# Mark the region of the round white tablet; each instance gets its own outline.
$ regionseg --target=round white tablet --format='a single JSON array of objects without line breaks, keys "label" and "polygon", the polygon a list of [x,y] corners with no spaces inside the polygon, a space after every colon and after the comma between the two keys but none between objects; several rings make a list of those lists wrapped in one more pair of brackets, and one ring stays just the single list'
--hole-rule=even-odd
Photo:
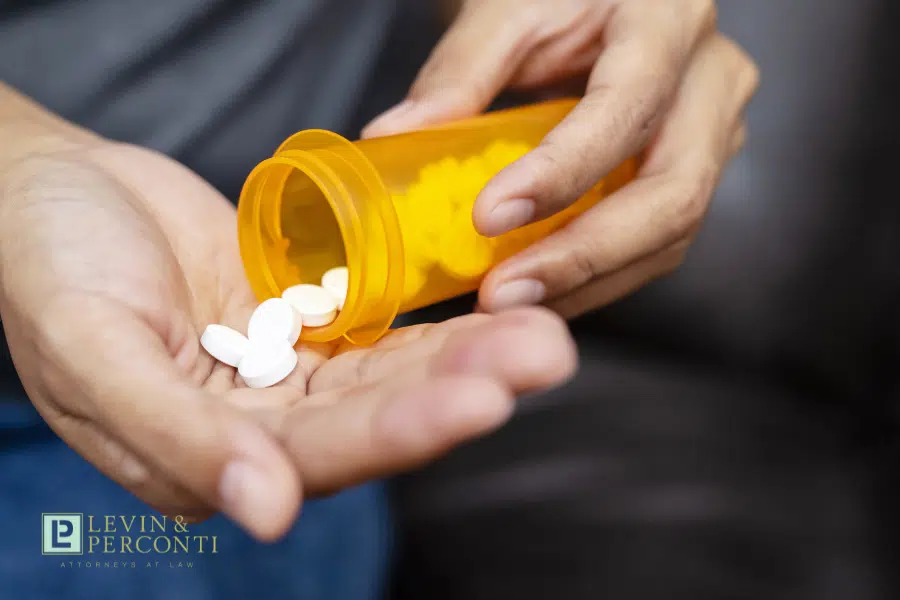
[{"label": "round white tablet", "polygon": [[334,296],[337,302],[338,309],[342,309],[346,298],[348,288],[349,276],[349,272],[347,267],[337,267],[329,270],[323,275],[321,282],[322,287]]},{"label": "round white tablet", "polygon": [[251,342],[249,350],[240,363],[238,372],[248,387],[253,388],[264,388],[272,386],[284,380],[296,367],[298,360],[297,355],[293,348],[287,341],[279,340],[265,340],[261,342]]},{"label": "round white tablet", "polygon": [[201,346],[212,356],[219,361],[233,367],[237,366],[249,350],[249,340],[239,332],[223,325],[215,324],[209,324],[200,338]]},{"label": "round white tablet", "polygon": [[300,313],[303,324],[310,327],[318,327],[327,325],[335,319],[337,311],[337,302],[333,296],[322,287],[311,284],[301,284],[290,287],[282,293],[282,298],[288,301]]},{"label": "round white tablet", "polygon": [[251,315],[248,326],[248,336],[251,342],[266,340],[280,341],[285,340],[293,346],[298,341],[302,328],[302,318],[290,303],[281,298],[272,298],[261,303]]}]

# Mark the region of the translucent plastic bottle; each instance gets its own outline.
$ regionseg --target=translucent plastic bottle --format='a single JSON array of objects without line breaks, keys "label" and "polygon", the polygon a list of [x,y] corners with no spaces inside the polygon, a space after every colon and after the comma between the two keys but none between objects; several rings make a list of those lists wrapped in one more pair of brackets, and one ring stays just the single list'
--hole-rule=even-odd
[{"label": "translucent plastic bottle", "polygon": [[348,296],[335,322],[322,328],[304,328],[302,339],[309,341],[330,341],[344,336],[354,344],[371,344],[387,331],[396,315],[475,290],[491,267],[554,231],[635,176],[635,161],[627,161],[570,208],[547,219],[495,238],[484,238],[474,230],[471,211],[477,194],[493,175],[531,149],[574,107],[576,100],[563,100],[496,112],[463,121],[411,133],[352,142],[336,134],[319,130],[302,131],[289,138],[275,153],[252,171],[243,188],[238,209],[238,232],[243,263],[252,288],[260,300],[280,295],[286,288],[301,283],[318,283],[323,273],[334,266],[347,265],[349,272]]}]

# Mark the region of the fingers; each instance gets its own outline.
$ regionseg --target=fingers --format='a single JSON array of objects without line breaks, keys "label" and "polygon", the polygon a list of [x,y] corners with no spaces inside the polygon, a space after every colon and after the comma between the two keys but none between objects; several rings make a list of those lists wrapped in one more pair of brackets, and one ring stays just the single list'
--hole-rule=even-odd
[{"label": "fingers", "polygon": [[[467,315],[438,324],[411,328],[394,333],[377,346],[350,351],[334,358],[319,369],[310,382],[311,393],[344,388],[372,383],[388,378],[409,383],[437,376],[452,375],[480,375],[498,378],[518,393],[541,389],[560,383],[573,373],[577,363],[577,355],[565,325],[555,314],[541,309],[523,309],[494,317],[487,315]],[[397,338],[406,343],[394,343]]]},{"label": "fingers", "polygon": [[192,521],[202,520],[215,514],[215,509],[163,473],[147,464],[89,420],[80,419],[74,415],[46,410],[52,404],[40,403],[42,416],[65,442],[77,450],[82,457],[121,486],[130,491],[154,509],[167,516],[181,516]]},{"label": "fingers", "polygon": [[582,9],[565,15],[558,4],[544,3],[550,13],[543,22],[557,20],[551,27],[553,34],[543,36],[513,77],[509,84],[510,88],[528,90],[539,89],[543,91],[563,83],[571,84],[568,93],[559,88],[557,97],[583,96],[592,69],[604,48],[603,32],[606,21],[613,8],[612,3],[580,0],[565,0],[564,9],[578,4]]},{"label": "fingers", "polygon": [[387,135],[414,128],[478,114],[486,108],[511,78],[530,50],[532,34],[540,24],[533,11],[510,10],[510,3],[505,1],[467,4],[420,71],[405,101],[370,123],[362,132],[363,138]]},{"label": "fingers", "polygon": [[683,262],[691,240],[685,239],[649,257],[643,258],[607,276],[594,280],[554,301],[548,303],[548,307],[567,319],[575,318],[600,306],[604,306],[637,290],[659,277],[676,270]]},{"label": "fingers", "polygon": [[[578,361],[577,349],[564,321],[550,311],[528,309],[511,312],[482,329],[476,328],[462,331],[450,337],[433,360],[431,372],[443,375],[488,376],[500,381],[516,394],[536,392],[561,384],[575,374]],[[413,370],[410,375],[417,376],[417,372]]]},{"label": "fingers", "polygon": [[735,146],[742,144],[743,112],[759,85],[759,71],[755,64],[738,45],[723,36],[717,35],[707,40],[698,52],[682,83],[677,101],[644,165],[643,172],[650,175],[687,169],[697,169],[700,163],[717,165],[730,156]]},{"label": "fingers", "polygon": [[691,64],[664,126],[649,152],[637,179],[586,212],[568,226],[500,265],[487,276],[480,291],[479,301],[482,307],[492,312],[518,305],[555,300],[593,281],[601,279],[643,258],[650,257],[695,233],[705,212],[721,171],[740,135],[741,114],[756,86],[757,76],[755,68],[738,48],[720,36],[714,36],[702,45]]},{"label": "fingers", "polygon": [[646,177],[636,181],[585,213],[565,228],[540,241],[497,267],[485,278],[479,293],[479,304],[491,313],[517,306],[552,301],[594,280],[608,275],[677,241],[688,234],[692,226],[698,222],[714,186],[714,172],[703,172],[679,178],[668,175]]},{"label": "fingers", "polygon": [[555,82],[589,71],[600,51],[603,26],[613,3],[573,0],[557,3],[540,0],[469,1],[421,70],[405,101],[381,116],[364,129],[363,137],[381,136],[475,115],[485,110],[503,89],[510,86],[527,87]]},{"label": "fingers", "polygon": [[340,489],[416,467],[436,458],[463,441],[486,433],[498,427],[508,419],[513,410],[514,396],[511,390],[495,378],[480,376],[446,376],[432,378],[406,387],[389,379],[342,394],[338,400],[321,407],[304,408],[286,416],[271,412],[269,423],[294,459],[303,478],[305,490],[311,496],[331,493]]},{"label": "fingers", "polygon": [[[484,235],[495,236],[555,213],[573,203],[616,166],[642,149],[659,126],[697,43],[711,31],[716,17],[712,0],[634,0],[617,4],[605,30],[606,46],[594,68],[585,98],[544,140],[539,147],[502,171],[487,185],[477,199],[473,215],[476,227]],[[530,203],[530,209],[516,211],[517,219],[507,218],[506,203],[519,205],[524,202]]]},{"label": "fingers", "polygon": [[[45,317],[45,353],[49,367],[45,380],[54,381],[56,398],[74,395],[82,400],[87,416],[152,471],[161,473],[208,505],[222,510],[260,539],[273,539],[285,532],[296,517],[300,499],[299,481],[292,465],[275,442],[258,427],[221,400],[195,386],[179,369],[170,349],[163,346],[160,335],[124,306],[97,296],[60,297]],[[179,346],[195,333],[187,320],[183,325],[173,323],[168,342]],[[112,474],[127,484],[129,478],[120,471]],[[84,441],[72,443],[79,450]]]},{"label": "fingers", "polygon": [[[335,367],[341,372],[326,373],[315,387],[323,390],[296,404],[288,414],[278,410],[260,411],[257,415],[282,442],[296,462],[307,493],[321,494],[374,477],[385,476],[429,461],[461,442],[491,431],[509,418],[516,395],[559,384],[574,372],[578,355],[563,320],[545,309],[526,309],[495,317],[479,314],[471,326],[452,328],[445,334],[438,325],[408,345],[392,347],[380,354],[343,355],[346,362]],[[368,366],[359,371],[360,360],[370,361]]]}]

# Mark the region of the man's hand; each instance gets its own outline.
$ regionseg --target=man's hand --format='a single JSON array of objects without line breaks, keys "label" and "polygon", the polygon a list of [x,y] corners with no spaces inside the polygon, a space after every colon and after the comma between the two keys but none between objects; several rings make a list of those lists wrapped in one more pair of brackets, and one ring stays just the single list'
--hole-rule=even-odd
[{"label": "man's hand", "polygon": [[483,282],[478,300],[482,309],[493,312],[523,304],[545,303],[565,316],[574,316],[610,302],[679,266],[700,225],[724,165],[742,146],[745,135],[742,112],[758,85],[758,69],[742,50],[715,30],[715,0],[467,0],[449,32],[434,51],[404,102],[375,120],[364,132],[366,136],[382,135],[478,114],[505,88],[557,90],[587,76],[585,98],[539,147],[497,175],[481,192],[472,214],[476,227],[483,235],[494,236],[546,217],[570,205],[622,161],[643,152],[644,159],[637,179],[556,233],[496,267]]},{"label": "man's hand", "polygon": [[303,496],[322,494],[424,463],[463,441],[499,426],[510,415],[515,394],[559,384],[574,371],[577,355],[563,323],[549,312],[531,309],[499,316],[473,315],[440,324],[397,331],[372,348],[358,349],[335,345],[299,346],[299,366],[283,384],[263,391],[245,388],[233,369],[215,362],[199,347],[199,334],[208,323],[222,323],[244,331],[256,303],[242,270],[236,240],[236,216],[233,207],[199,177],[168,158],[141,148],[94,141],[56,153],[36,152],[0,174],[0,312],[16,367],[35,407],[60,436],[100,470],[164,513],[201,518],[221,509],[260,539],[275,539],[293,523]]}]

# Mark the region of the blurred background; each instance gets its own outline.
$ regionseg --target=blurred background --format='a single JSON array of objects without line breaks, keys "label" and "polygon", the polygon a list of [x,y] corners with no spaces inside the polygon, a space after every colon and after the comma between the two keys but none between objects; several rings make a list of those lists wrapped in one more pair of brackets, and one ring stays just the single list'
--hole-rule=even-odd
[{"label": "blurred background", "polygon": [[895,2],[825,0],[719,1],[721,29],[742,44],[761,66],[762,85],[748,112],[749,142],[725,174],[702,231],[681,270],[618,303],[572,324],[583,356],[579,377],[562,391],[524,400],[512,425],[394,486],[399,541],[394,592],[401,598],[897,598],[897,296],[900,216],[893,183],[897,151],[898,49],[891,36],[900,16]]},{"label": "blurred background", "polygon": [[[897,158],[900,52],[893,35],[900,24],[900,4],[881,0],[721,0],[720,27],[745,47],[761,66],[762,86],[748,113],[749,142],[724,175],[706,223],[682,269],[625,300],[571,324],[582,354],[580,375],[562,390],[524,399],[510,426],[416,473],[308,504],[296,531],[277,546],[258,546],[219,518],[201,527],[222,536],[221,553],[186,574],[155,571],[132,577],[101,569],[62,570],[52,561],[36,561],[38,513],[59,510],[99,514],[147,512],[60,444],[22,404],[10,409],[0,436],[0,516],[9,535],[0,536],[0,598],[116,598],[139,585],[169,598],[392,598],[399,600],[583,598],[673,599],[766,598],[865,600],[900,597],[897,578],[898,368],[899,211],[894,184]],[[399,100],[445,26],[434,2],[160,0],[152,5],[126,0],[7,2],[0,12],[0,77],[52,109],[107,135],[158,148],[190,165],[234,200],[248,171],[293,131],[318,126],[355,137],[367,121]],[[470,310],[473,301],[464,299],[410,317],[431,320]],[[64,480],[35,484],[42,460],[65,465]]]}]

